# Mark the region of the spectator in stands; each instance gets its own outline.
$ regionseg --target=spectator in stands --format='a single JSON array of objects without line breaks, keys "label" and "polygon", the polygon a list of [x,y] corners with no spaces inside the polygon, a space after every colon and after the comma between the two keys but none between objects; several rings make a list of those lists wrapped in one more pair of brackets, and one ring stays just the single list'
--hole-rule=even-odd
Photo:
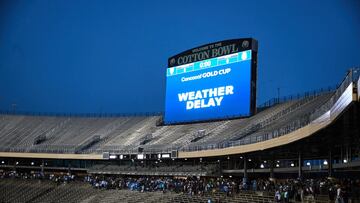
[{"label": "spectator in stands", "polygon": [[[190,177],[186,178],[156,177],[140,177],[114,176],[94,176],[88,175],[83,178],[83,181],[87,182],[95,188],[102,189],[125,189],[142,192],[160,191],[164,192],[171,191],[191,195],[197,195],[201,196],[207,193],[222,192],[229,196],[247,189],[246,182],[241,182],[241,179],[223,178],[200,178]],[[354,181],[348,180],[344,180],[340,181],[335,179],[311,180],[288,180],[274,181],[258,179],[256,182],[257,185],[256,189],[274,194],[274,199],[277,201],[289,202],[293,200],[298,201],[303,201],[314,202],[316,198],[316,194],[324,194],[328,193],[329,200],[334,200],[339,203],[351,202],[353,203],[358,202],[359,198],[360,184],[359,180]],[[47,179],[55,182],[58,184],[63,184],[68,182],[75,181],[76,177],[74,174],[67,174],[63,175],[49,174],[45,175],[41,173],[18,173],[15,171],[4,171],[0,173],[0,178],[38,179]],[[252,191],[254,188],[255,181],[250,181]]]},{"label": "spectator in stands", "polygon": [[342,191],[340,185],[336,185],[337,189],[336,192],[337,190],[336,195],[336,201],[334,202],[339,203],[344,203],[342,195]]},{"label": "spectator in stands", "polygon": [[279,190],[276,190],[274,200],[275,198],[275,202],[281,202],[281,194]]},{"label": "spectator in stands", "polygon": [[284,202],[287,203],[289,202],[289,194],[287,189],[285,189],[284,194]]},{"label": "spectator in stands", "polygon": [[353,181],[353,183],[351,185],[352,194],[352,198],[353,202],[351,203],[360,203],[360,180],[355,180],[357,181]]},{"label": "spectator in stands", "polygon": [[332,186],[330,186],[328,190],[329,201],[330,200],[332,203],[335,199],[336,193],[336,189]]},{"label": "spectator in stands", "polygon": [[252,185],[252,190],[255,191],[257,190],[257,183],[255,178],[251,183]]}]

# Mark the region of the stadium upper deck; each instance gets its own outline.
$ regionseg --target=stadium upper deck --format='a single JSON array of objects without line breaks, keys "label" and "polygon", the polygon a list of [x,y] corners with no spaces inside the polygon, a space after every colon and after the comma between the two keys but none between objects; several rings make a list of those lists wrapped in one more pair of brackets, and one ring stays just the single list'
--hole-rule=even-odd
[{"label": "stadium upper deck", "polygon": [[355,90],[359,80],[351,70],[349,73],[335,92],[327,92],[309,96],[299,99],[281,103],[266,109],[249,118],[190,124],[162,126],[156,125],[161,116],[95,117],[58,117],[44,116],[0,115],[0,156],[52,158],[70,158],[75,157],[81,159],[101,159],[104,152],[123,154],[136,154],[140,152],[155,153],[178,151],[178,157],[198,157],[215,156],[248,152],[279,146],[307,137],[330,124],[353,101],[359,101]]}]

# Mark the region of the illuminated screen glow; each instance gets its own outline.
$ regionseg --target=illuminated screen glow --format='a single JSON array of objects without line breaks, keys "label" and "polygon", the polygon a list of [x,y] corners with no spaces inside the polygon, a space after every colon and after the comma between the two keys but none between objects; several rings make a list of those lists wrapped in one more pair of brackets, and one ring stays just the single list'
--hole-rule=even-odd
[{"label": "illuminated screen glow", "polygon": [[165,107],[165,115],[164,120],[165,124],[210,120],[238,117],[250,116],[251,74],[251,50],[245,51],[197,62],[192,63],[175,67],[168,68],[167,71]]}]

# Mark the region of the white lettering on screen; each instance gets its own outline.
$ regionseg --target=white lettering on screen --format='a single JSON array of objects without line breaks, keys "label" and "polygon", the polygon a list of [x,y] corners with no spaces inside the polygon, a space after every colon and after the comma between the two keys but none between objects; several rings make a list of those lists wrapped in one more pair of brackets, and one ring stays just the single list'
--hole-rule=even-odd
[{"label": "white lettering on screen", "polygon": [[178,94],[178,98],[180,102],[186,102],[186,108],[187,110],[212,107],[219,106],[220,106],[225,96],[234,94],[234,87],[231,85],[227,86],[223,86],[215,88],[206,89],[188,92]]}]

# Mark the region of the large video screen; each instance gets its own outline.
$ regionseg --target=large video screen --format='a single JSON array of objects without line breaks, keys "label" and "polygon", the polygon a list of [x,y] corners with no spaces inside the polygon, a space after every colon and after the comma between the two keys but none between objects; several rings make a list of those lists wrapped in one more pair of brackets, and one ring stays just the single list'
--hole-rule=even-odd
[{"label": "large video screen", "polygon": [[251,102],[251,68],[252,50],[244,51],[183,65],[172,67],[167,69],[165,109],[164,123],[169,124],[182,123],[198,121],[250,116],[251,112],[250,104]]}]

